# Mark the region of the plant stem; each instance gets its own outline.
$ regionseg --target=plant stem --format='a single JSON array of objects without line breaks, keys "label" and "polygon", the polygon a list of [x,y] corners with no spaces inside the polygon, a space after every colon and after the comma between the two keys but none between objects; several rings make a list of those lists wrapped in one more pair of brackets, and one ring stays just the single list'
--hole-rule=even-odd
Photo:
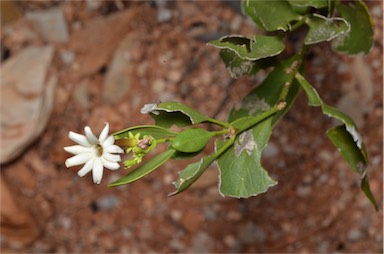
[{"label": "plant stem", "polygon": [[173,140],[175,138],[163,138],[159,139],[156,139],[156,143],[159,143],[157,144],[162,143],[168,142]]},{"label": "plant stem", "polygon": [[207,118],[206,122],[209,122],[223,127],[226,128],[230,127],[230,124],[226,122],[224,122],[211,118]]},{"label": "plant stem", "polygon": [[237,134],[238,134],[246,130],[247,130],[255,125],[269,117],[279,111],[283,109],[285,109],[284,108],[286,104],[285,102],[280,102],[266,111],[263,112],[254,117],[251,118],[250,121],[247,122],[239,128],[238,127]]},{"label": "plant stem", "polygon": [[299,69],[302,63],[303,58],[305,54],[307,47],[306,45],[303,45],[300,51],[293,57],[294,59],[292,63],[289,67],[284,66],[285,71],[288,75],[286,82],[285,82],[282,90],[279,97],[279,102],[285,102],[286,99],[290,88],[294,78],[297,72],[299,72]]},{"label": "plant stem", "polygon": [[294,31],[300,27],[305,23],[307,17],[305,15],[304,17],[293,25],[291,27],[290,31]]},{"label": "plant stem", "polygon": [[266,119],[279,111],[283,110],[287,105],[286,101],[291,85],[296,74],[299,70],[300,66],[301,66],[303,57],[307,46],[303,45],[300,51],[293,57],[293,61],[289,67],[283,66],[284,69],[288,75],[287,79],[285,83],[279,96],[278,101],[273,107],[252,118],[247,122],[237,129],[237,134],[238,134],[252,127],[262,121]]},{"label": "plant stem", "polygon": [[217,131],[213,131],[211,132],[212,136],[219,136],[225,134],[226,134],[230,131],[227,129],[222,129],[224,130]]},{"label": "plant stem", "polygon": [[231,138],[225,142],[222,147],[220,147],[215,153],[211,155],[209,155],[214,157],[214,159],[218,159],[228,148],[232,146],[235,140],[235,138]]}]

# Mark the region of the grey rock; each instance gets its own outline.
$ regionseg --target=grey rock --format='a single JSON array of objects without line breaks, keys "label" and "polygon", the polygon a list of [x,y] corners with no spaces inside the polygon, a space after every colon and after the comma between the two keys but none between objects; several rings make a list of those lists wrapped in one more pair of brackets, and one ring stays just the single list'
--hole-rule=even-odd
[{"label": "grey rock", "polygon": [[372,100],[375,94],[373,78],[373,74],[371,66],[363,56],[361,55],[355,57],[353,62],[349,65],[350,71],[352,75],[351,80],[345,81],[342,83],[343,95],[337,103],[337,107],[342,111],[350,116],[356,123],[357,127],[362,127],[365,123],[364,114],[370,111],[373,107]]},{"label": "grey rock", "polygon": [[87,81],[84,81],[80,83],[75,87],[73,95],[76,102],[83,108],[87,108],[89,104],[89,98],[88,94]]},{"label": "grey rock", "polygon": [[47,40],[52,42],[56,42],[60,43],[67,42],[69,38],[68,30],[64,15],[61,7],[55,7],[50,9],[31,12],[26,13],[26,18],[32,21],[37,31]]},{"label": "grey rock", "polygon": [[68,50],[64,50],[60,52],[60,58],[63,63],[67,65],[69,65],[73,63],[75,59],[75,55],[72,51]]},{"label": "grey rock", "polygon": [[198,232],[194,237],[192,241],[192,252],[195,253],[210,253],[212,249],[213,245],[212,247],[213,240],[207,233],[203,232]]},{"label": "grey rock", "polygon": [[155,0],[155,4],[157,5],[158,9],[157,17],[157,21],[161,23],[161,22],[165,22],[169,21],[172,17],[172,12],[168,9],[166,7],[167,1],[163,0]]},{"label": "grey rock", "polygon": [[244,243],[253,243],[257,242],[258,243],[262,243],[266,240],[267,236],[266,233],[261,227],[257,226],[251,222],[248,222],[239,226],[238,235],[240,241]]},{"label": "grey rock", "polygon": [[48,71],[53,55],[54,50],[51,46],[43,47],[31,47],[21,51],[2,64],[2,80],[0,88],[1,100],[1,124],[0,135],[2,140],[1,145],[0,163],[5,163],[10,161],[20,155],[42,132],[46,125],[52,110],[57,78],[55,74],[48,75]]},{"label": "grey rock", "polygon": [[60,216],[58,219],[58,221],[59,225],[63,227],[63,229],[68,230],[70,230],[72,225],[71,219],[69,217],[65,216]]},{"label": "grey rock", "polygon": [[137,38],[135,34],[128,34],[120,43],[117,49],[114,54],[110,67],[106,75],[103,85],[103,100],[107,103],[111,104],[115,104],[121,100],[128,92],[130,88],[131,84],[129,75],[130,65],[130,58],[132,50],[136,47],[138,47]]},{"label": "grey rock", "polygon": [[328,182],[329,178],[330,177],[326,174],[321,174],[323,175],[320,175],[317,181],[317,182],[321,184],[324,183]]},{"label": "grey rock", "polygon": [[97,199],[96,201],[97,207],[103,210],[111,210],[117,206],[119,202],[118,198],[114,196],[110,195],[109,196],[105,196]]},{"label": "grey rock", "polygon": [[310,185],[298,185],[296,188],[297,195],[301,197],[306,197],[310,195],[312,189]]},{"label": "grey rock", "polygon": [[169,246],[169,247],[178,252],[181,253],[185,252],[186,247],[185,246],[185,245],[181,240],[177,239],[172,239],[172,241],[170,241]]},{"label": "grey rock", "polygon": [[361,231],[358,229],[352,229],[348,232],[347,236],[348,240],[352,241],[356,241],[361,239],[363,235]]},{"label": "grey rock", "polygon": [[329,242],[327,242],[323,240],[321,241],[319,241],[319,243],[317,247],[317,252],[320,253],[325,253],[329,252]]},{"label": "grey rock", "polygon": [[279,154],[279,150],[278,146],[274,143],[273,142],[269,142],[267,146],[266,147],[263,152],[263,156],[266,158],[269,158],[277,156]]},{"label": "grey rock", "polygon": [[90,11],[94,11],[98,9],[102,5],[103,1],[98,0],[94,1],[96,0],[87,0],[85,1],[86,3],[87,9]]},{"label": "grey rock", "polygon": [[212,208],[207,207],[205,208],[204,209],[204,218],[208,221],[215,221],[217,219],[217,215],[216,212],[211,209]]}]

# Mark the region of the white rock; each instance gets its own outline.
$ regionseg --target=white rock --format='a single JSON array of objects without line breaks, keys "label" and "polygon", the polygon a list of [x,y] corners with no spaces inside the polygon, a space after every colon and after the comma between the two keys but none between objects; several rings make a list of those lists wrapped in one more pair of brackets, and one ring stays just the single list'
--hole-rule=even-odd
[{"label": "white rock", "polygon": [[130,33],[120,43],[117,49],[114,54],[113,58],[107,73],[103,85],[103,99],[106,103],[115,104],[121,100],[128,92],[130,88],[131,84],[130,77],[130,68],[132,68],[129,55],[136,47],[140,47],[137,38],[137,34]]},{"label": "white rock", "polygon": [[54,94],[57,81],[56,75],[48,75],[48,71],[53,56],[54,50],[50,45],[43,47],[31,47],[23,50],[2,64],[1,83],[0,89],[1,99],[1,127],[0,131],[1,143],[0,163],[5,163],[10,161],[20,155],[28,145],[32,143],[42,132],[47,122],[53,107]]},{"label": "white rock", "polygon": [[51,8],[51,9],[28,12],[26,15],[27,19],[31,20],[33,22],[36,29],[46,40],[53,42],[59,42],[57,43],[67,42],[69,38],[68,30],[63,11],[60,7]]}]

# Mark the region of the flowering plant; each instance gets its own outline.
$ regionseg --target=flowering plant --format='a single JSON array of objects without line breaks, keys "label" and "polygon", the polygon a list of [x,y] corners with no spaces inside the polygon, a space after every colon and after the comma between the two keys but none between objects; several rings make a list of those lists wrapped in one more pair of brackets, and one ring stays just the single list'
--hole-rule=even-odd
[{"label": "flowering plant", "polygon": [[121,161],[121,157],[114,153],[124,153],[123,149],[113,143],[115,142],[113,135],[108,136],[109,130],[109,125],[107,122],[98,139],[87,125],[84,129],[86,136],[73,132],[69,132],[69,138],[79,145],[64,147],[64,150],[75,155],[72,157],[66,160],[65,165],[68,167],[84,164],[84,166],[78,171],[78,175],[81,177],[92,171],[93,177],[93,182],[97,184],[101,182],[103,174],[103,166],[111,170],[116,170],[120,168],[119,162]]},{"label": "flowering plant", "polygon": [[[191,186],[213,162],[217,162],[220,171],[219,182],[219,192],[224,196],[243,198],[254,196],[266,192],[268,188],[277,184],[268,174],[261,163],[262,153],[267,144],[274,127],[293,105],[300,90],[304,90],[307,97],[309,106],[320,107],[324,114],[339,121],[341,125],[329,129],[326,134],[353,170],[361,176],[361,189],[377,209],[375,200],[370,190],[366,169],[368,160],[364,144],[355,124],[351,118],[337,109],[326,104],[314,88],[305,77],[303,70],[307,48],[314,44],[330,40],[335,51],[352,55],[369,52],[373,44],[373,31],[371,18],[366,6],[361,0],[345,3],[341,1],[315,0],[289,0],[273,1],[243,0],[242,5],[243,12],[258,26],[268,32],[268,35],[255,35],[248,37],[237,35],[229,35],[210,42],[209,45],[218,48],[222,59],[232,77],[238,78],[244,75],[254,75],[261,69],[270,70],[266,78],[243,99],[239,108],[233,108],[225,122],[208,117],[185,105],[178,102],[166,102],[145,105],[140,112],[150,115],[155,121],[155,125],[139,125],[122,130],[108,136],[108,123],[97,139],[88,127],[85,128],[85,136],[71,132],[68,137],[80,145],[66,147],[65,150],[76,155],[65,162],[68,167],[86,163],[78,173],[81,177],[92,170],[94,183],[101,183],[103,166],[112,170],[119,168],[120,154],[125,153],[131,155],[123,164],[127,168],[139,165],[123,177],[108,186],[112,187],[132,183],[158,168],[170,159],[182,159],[199,158],[182,170],[174,183],[176,190],[169,195],[179,194]],[[284,40],[289,34],[296,32],[301,38],[302,43],[297,52],[289,56],[284,56],[285,45]],[[160,144],[167,144],[167,149],[143,163],[143,158]],[[212,154],[203,157],[201,153],[213,138],[215,143],[215,148]],[[217,127],[211,132],[201,126],[206,123],[212,124]]]}]

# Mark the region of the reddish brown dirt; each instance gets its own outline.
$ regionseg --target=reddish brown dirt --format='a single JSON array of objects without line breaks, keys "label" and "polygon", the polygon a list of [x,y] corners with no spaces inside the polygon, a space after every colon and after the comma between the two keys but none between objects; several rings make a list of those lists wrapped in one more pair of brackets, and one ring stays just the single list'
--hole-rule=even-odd
[{"label": "reddish brown dirt", "polygon": [[[97,134],[108,120],[113,132],[130,126],[153,123],[151,119],[139,112],[143,104],[169,100],[177,100],[197,109],[202,113],[224,119],[232,106],[250,91],[262,77],[246,77],[232,81],[219,57],[218,50],[206,45],[206,41],[215,36],[231,33],[249,35],[255,32],[255,27],[226,3],[214,1],[190,1],[168,2],[168,7],[172,12],[172,20],[161,23],[156,21],[157,8],[147,2],[107,1],[93,11],[88,10],[85,2],[43,2],[23,1],[18,4],[22,11],[39,10],[59,6],[64,12],[70,35],[68,43],[52,43],[41,38],[27,39],[2,38],[11,56],[27,45],[52,44],[57,49],[52,69],[59,77],[53,114],[43,135],[16,160],[2,167],[1,173],[20,209],[32,217],[24,226],[38,228],[23,235],[12,225],[2,225],[1,244],[2,252],[67,252],[71,253],[110,252],[144,253],[151,252],[302,252],[378,253],[383,251],[383,194],[383,157],[382,14],[380,1],[369,1],[369,7],[374,16],[375,30],[375,46],[369,55],[361,59],[371,75],[374,93],[361,117],[360,129],[370,158],[369,174],[372,190],[381,208],[377,213],[359,189],[359,178],[350,169],[324,134],[334,123],[316,108],[308,108],[304,92],[300,94],[294,107],[274,130],[268,151],[263,161],[265,167],[279,184],[264,194],[248,199],[222,198],[217,191],[217,169],[214,165],[191,189],[180,195],[170,198],[166,195],[174,189],[171,184],[184,164],[173,161],[139,181],[128,186],[107,189],[107,184],[124,175],[127,171],[106,172],[102,184],[94,186],[89,175],[80,179],[76,173],[78,168],[65,169],[64,162],[70,155],[64,152],[63,147],[73,144],[67,137],[69,131],[82,132],[84,125],[90,125]],[[336,106],[342,96],[350,92],[345,84],[356,79],[353,67],[356,60],[335,54],[326,42],[311,49],[306,68],[307,76],[328,104]],[[131,36],[127,63],[122,74],[129,84],[129,90],[113,105],[108,99],[112,91],[103,90],[103,84],[119,44],[127,35]],[[65,65],[61,56],[65,52],[73,52],[76,59]],[[28,26],[29,22],[23,19],[17,21],[19,26]],[[120,96],[116,90],[112,95]]]}]

